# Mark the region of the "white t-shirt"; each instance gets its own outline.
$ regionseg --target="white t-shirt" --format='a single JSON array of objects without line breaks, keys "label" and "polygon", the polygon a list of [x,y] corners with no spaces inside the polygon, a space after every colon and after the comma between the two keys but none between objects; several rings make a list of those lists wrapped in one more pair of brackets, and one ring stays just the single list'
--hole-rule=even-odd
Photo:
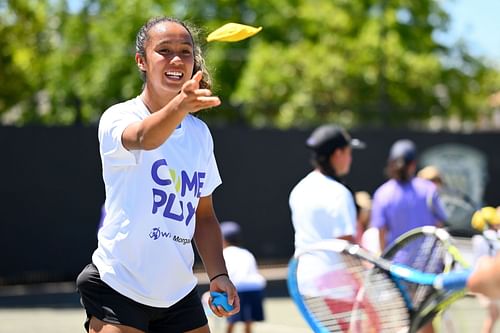
[{"label": "white t-shirt", "polygon": [[317,171],[312,171],[295,186],[291,192],[289,202],[293,226],[295,230],[295,248],[299,249],[326,239],[330,239],[350,235],[354,235],[356,230],[356,212],[353,197],[350,191],[342,184],[327,176]]},{"label": "white t-shirt", "polygon": [[252,253],[246,249],[235,246],[229,246],[224,248],[223,253],[229,277],[239,292],[262,290],[266,285],[266,279],[259,273],[256,260]]},{"label": "white t-shirt", "polygon": [[[320,241],[337,238],[343,236],[353,236],[356,231],[356,211],[352,194],[344,185],[316,170],[310,173],[297,184],[291,192],[289,202],[293,226],[295,231],[295,248],[297,252]],[[317,281],[317,277],[329,271],[329,266],[337,260],[334,256],[319,258],[308,255],[302,257],[297,270],[297,279],[301,292],[313,295],[318,293],[317,286],[312,285]]]},{"label": "white t-shirt", "polygon": [[192,270],[194,254],[191,242],[195,228],[195,212],[200,198],[211,194],[221,182],[213,151],[213,140],[207,127],[200,119],[188,114],[179,126],[161,146],[153,150],[127,150],[123,145],[121,139],[124,129],[130,124],[144,119],[151,115],[141,99],[137,97],[109,108],[101,117],[98,133],[106,195],[105,209],[106,215],[98,234],[98,246],[92,257],[103,281],[120,293],[140,303],[157,307],[169,307],[187,295],[198,284]]}]

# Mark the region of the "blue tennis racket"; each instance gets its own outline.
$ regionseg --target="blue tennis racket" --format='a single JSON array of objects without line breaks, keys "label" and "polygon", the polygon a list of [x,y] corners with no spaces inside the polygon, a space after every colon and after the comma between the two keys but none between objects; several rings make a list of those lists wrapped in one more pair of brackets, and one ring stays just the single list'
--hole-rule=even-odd
[{"label": "blue tennis racket", "polygon": [[343,240],[335,239],[318,243],[306,249],[297,251],[294,257],[290,260],[288,275],[288,287],[291,297],[314,332],[347,332],[351,333],[372,332],[382,332],[395,333],[408,332],[411,325],[411,313],[412,301],[410,293],[402,282],[407,282],[419,285],[431,286],[434,291],[447,290],[459,290],[464,288],[470,271],[466,270],[456,273],[431,274],[419,271],[405,265],[394,263],[383,258],[379,258],[357,246]]}]

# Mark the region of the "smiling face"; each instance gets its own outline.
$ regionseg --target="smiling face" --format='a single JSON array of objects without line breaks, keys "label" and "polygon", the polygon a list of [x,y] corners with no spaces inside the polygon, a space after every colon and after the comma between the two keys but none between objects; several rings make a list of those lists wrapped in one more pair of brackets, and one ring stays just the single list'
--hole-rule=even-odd
[{"label": "smiling face", "polygon": [[143,56],[136,54],[136,61],[140,70],[146,74],[146,88],[152,95],[162,99],[166,98],[171,99],[180,91],[183,84],[192,77],[194,68],[194,49],[192,37],[185,27],[178,23],[167,21],[162,21],[151,27],[147,34],[147,39],[145,45],[145,55]]}]

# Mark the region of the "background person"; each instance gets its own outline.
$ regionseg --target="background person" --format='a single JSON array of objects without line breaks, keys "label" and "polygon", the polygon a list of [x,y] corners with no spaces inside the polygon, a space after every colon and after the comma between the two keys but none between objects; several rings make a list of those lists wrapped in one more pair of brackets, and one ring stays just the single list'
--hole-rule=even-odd
[{"label": "background person", "polygon": [[[355,243],[356,225],[356,210],[353,194],[343,183],[341,178],[349,173],[352,160],[352,148],[360,148],[365,145],[357,139],[352,139],[345,129],[335,124],[326,124],[315,129],[306,141],[306,145],[311,151],[314,170],[309,173],[294,186],[289,197],[289,202],[294,233],[295,250],[298,251],[323,240],[339,238]],[[323,273],[321,266],[328,270],[328,264],[308,255],[303,257],[298,267],[297,273],[298,285],[303,293],[315,293],[317,289],[312,285],[315,278]]]},{"label": "background person", "polygon": [[292,222],[295,232],[295,249],[310,245],[325,239],[339,238],[354,242],[356,229],[356,211],[354,198],[352,192],[342,181],[342,177],[349,173],[352,161],[352,148],[359,148],[364,147],[364,143],[356,139],[352,139],[345,129],[335,124],[327,124],[316,128],[307,140],[305,145],[312,151],[312,164],[314,169],[295,185],[290,194],[289,201],[292,216]]},{"label": "background person", "polygon": [[100,152],[106,193],[104,222],[98,232],[98,246],[92,256],[92,261],[77,277],[77,286],[87,314],[86,329],[93,333],[186,332],[209,333],[206,316],[196,289],[197,281],[193,273],[194,255],[192,244],[194,240],[210,279],[210,291],[227,292],[229,301],[235,308],[229,312],[211,305],[212,311],[219,316],[226,316],[239,312],[239,299],[235,288],[229,279],[222,253],[222,237],[212,201],[212,193],[221,182],[213,151],[213,141],[207,126],[192,114],[221,104],[219,98],[211,95],[209,79],[202,56],[189,27],[184,23],[175,19],[162,17],[149,20],[137,33],[135,59],[144,81],[143,92],[137,97],[106,109],[100,120],[98,131]]},{"label": "background person", "polygon": [[[417,165],[417,153],[415,144],[411,140],[403,139],[395,141],[390,150],[386,170],[389,179],[376,190],[373,196],[371,222],[373,226],[379,229],[380,246],[383,249],[401,235],[409,230],[426,225],[442,226],[447,217],[443,206],[440,200],[436,186],[430,181],[415,176]],[[429,204],[428,200],[432,201],[432,209]]]},{"label": "background person", "polygon": [[432,182],[439,188],[443,186],[444,182],[442,178],[441,173],[438,168],[432,165],[428,165],[418,171],[417,176],[421,178],[426,179]]},{"label": "background person", "polygon": [[[469,227],[471,218],[475,211],[479,209],[481,206],[474,202],[469,196],[458,189],[450,186],[446,182],[440,171],[436,166],[428,165],[420,170],[417,174],[417,177],[429,180],[436,185],[441,202],[447,214],[447,219],[444,223],[444,226],[448,228],[451,233],[470,233]],[[428,197],[428,204],[431,209],[434,209],[432,197]]]},{"label": "background person", "polygon": [[221,222],[221,229],[223,236],[223,253],[230,279],[236,286],[240,300],[240,312],[228,317],[227,333],[233,333],[236,322],[244,322],[244,333],[251,333],[253,323],[257,321],[264,321],[264,315],[263,302],[266,283],[265,279],[259,272],[257,262],[254,256],[249,250],[242,247],[242,235],[240,226],[236,222],[230,221]]},{"label": "background person", "polygon": [[[376,190],[373,197],[371,221],[373,227],[379,229],[379,240],[382,251],[399,236],[412,229],[428,225],[435,226],[442,226],[447,217],[437,191],[436,185],[428,180],[416,177],[417,163],[417,153],[415,144],[409,139],[398,140],[391,146],[386,169],[389,179]],[[410,266],[414,258],[410,258],[410,254],[400,250],[396,260]],[[422,333],[430,333],[434,332],[431,320],[418,331]]]}]

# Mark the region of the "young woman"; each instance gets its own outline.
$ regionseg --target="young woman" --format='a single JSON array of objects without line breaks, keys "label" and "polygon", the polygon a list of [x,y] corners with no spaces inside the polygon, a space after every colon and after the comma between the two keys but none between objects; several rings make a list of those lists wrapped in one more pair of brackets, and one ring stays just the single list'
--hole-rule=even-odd
[{"label": "young woman", "polygon": [[77,278],[77,285],[87,314],[86,329],[90,332],[110,333],[169,332],[209,332],[206,317],[196,289],[197,281],[193,273],[194,254],[191,242],[194,240],[210,279],[210,291],[227,292],[229,303],[235,307],[229,312],[210,303],[212,311],[219,316],[228,316],[239,312],[239,299],[235,288],[229,279],[222,253],[222,236],[212,202],[212,193],[221,182],[213,151],[213,141],[207,126],[192,114],[221,104],[219,98],[211,95],[209,79],[200,50],[187,24],[171,18],[156,18],[147,22],[137,34],[135,59],[144,81],[143,92],[137,97],[110,107],[101,117],[98,132],[106,195],[105,207],[106,215],[98,234],[98,246],[92,257],[92,261]]},{"label": "young woman", "polygon": [[[354,243],[356,230],[356,211],[354,198],[350,189],[342,182],[342,178],[349,173],[352,161],[352,148],[364,148],[364,143],[357,139],[353,139],[345,129],[336,124],[325,124],[316,128],[306,141],[306,146],[311,152],[313,169],[294,186],[289,196],[289,204],[294,232],[294,243],[296,252],[300,252],[307,247],[324,240],[340,238]],[[328,271],[337,260],[335,256],[327,258],[321,258],[311,255],[305,255],[299,265],[297,271],[298,287],[302,293],[314,296],[322,292],[317,289],[317,278]]]}]

